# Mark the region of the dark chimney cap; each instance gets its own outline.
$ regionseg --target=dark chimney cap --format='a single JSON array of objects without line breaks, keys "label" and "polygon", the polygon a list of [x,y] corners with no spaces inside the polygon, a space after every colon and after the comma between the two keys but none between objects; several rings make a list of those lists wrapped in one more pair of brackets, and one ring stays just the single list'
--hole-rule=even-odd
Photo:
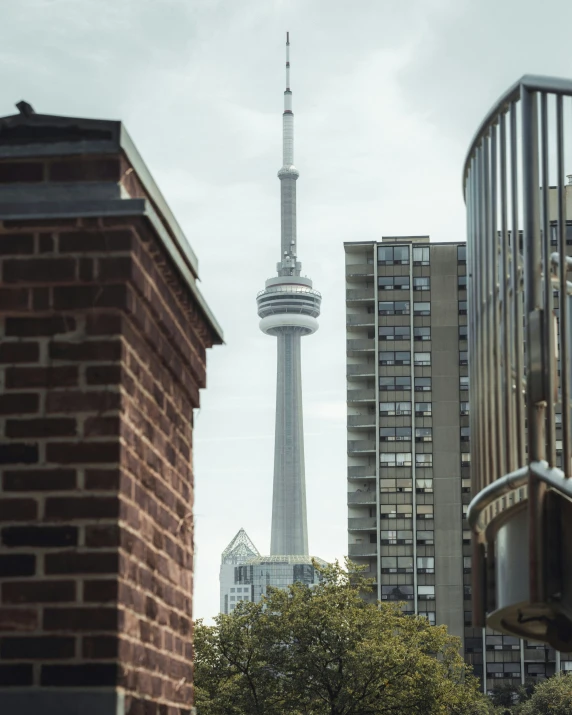
[{"label": "dark chimney cap", "polygon": [[28,117],[36,113],[31,105],[23,100],[16,104],[16,106],[22,116]]}]

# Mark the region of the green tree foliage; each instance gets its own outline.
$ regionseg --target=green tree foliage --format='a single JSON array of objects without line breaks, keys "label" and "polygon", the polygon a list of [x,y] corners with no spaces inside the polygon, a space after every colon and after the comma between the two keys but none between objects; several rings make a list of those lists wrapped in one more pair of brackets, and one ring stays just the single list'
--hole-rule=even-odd
[{"label": "green tree foliage", "polygon": [[572,715],[572,674],[559,674],[537,685],[532,696],[517,712],[521,715]]},{"label": "green tree foliage", "polygon": [[195,631],[195,673],[196,703],[200,715],[451,715],[483,715],[492,711],[490,701],[479,693],[478,684],[459,654],[460,642],[448,634],[444,626],[431,626],[424,617],[404,616],[398,603],[368,603],[360,597],[360,591],[370,588],[366,581],[336,563],[324,569],[322,583],[312,589],[296,583],[288,591],[272,590],[261,604],[240,603],[232,614],[218,616],[213,627],[198,621]]}]

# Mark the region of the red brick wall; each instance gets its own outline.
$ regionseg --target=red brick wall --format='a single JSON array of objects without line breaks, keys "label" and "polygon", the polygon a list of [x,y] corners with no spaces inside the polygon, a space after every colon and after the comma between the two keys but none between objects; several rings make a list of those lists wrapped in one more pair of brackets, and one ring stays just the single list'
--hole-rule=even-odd
[{"label": "red brick wall", "polygon": [[193,538],[192,412],[205,381],[205,348],[212,344],[212,336],[180,279],[173,271],[151,229],[140,219],[79,219],[48,223],[5,222],[0,231],[0,535],[0,687],[26,686],[38,687],[117,686],[126,690],[126,713],[173,715],[187,713],[192,705],[191,622]]}]

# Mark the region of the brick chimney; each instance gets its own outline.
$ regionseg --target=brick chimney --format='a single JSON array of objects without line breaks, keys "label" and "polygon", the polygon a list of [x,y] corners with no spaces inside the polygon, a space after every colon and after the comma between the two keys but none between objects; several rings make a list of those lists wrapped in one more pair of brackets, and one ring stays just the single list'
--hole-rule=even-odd
[{"label": "brick chimney", "polygon": [[196,257],[121,123],[34,114],[31,106],[21,102],[20,114],[0,119],[0,713],[26,715],[182,715],[192,711],[193,492],[192,449],[193,409],[199,406],[199,390],[205,386],[205,349],[222,342],[222,333],[198,289]]}]

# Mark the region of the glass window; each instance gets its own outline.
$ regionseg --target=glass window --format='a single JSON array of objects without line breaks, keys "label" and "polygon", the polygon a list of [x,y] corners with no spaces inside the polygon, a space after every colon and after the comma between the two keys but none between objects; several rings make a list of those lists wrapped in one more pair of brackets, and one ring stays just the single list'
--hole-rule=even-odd
[{"label": "glass window", "polygon": [[433,504],[422,504],[417,506],[417,519],[433,519]]},{"label": "glass window", "polygon": [[397,532],[394,530],[380,530],[380,537],[381,543],[390,544],[397,544]]},{"label": "glass window", "polygon": [[[396,453],[396,460],[395,464],[399,467],[406,467],[412,465],[412,453]],[[409,504],[404,506],[410,506]]]},{"label": "glass window", "polygon": [[432,467],[432,454],[424,453],[426,454],[420,453],[422,454],[416,454],[416,467]]},{"label": "glass window", "polygon": [[392,290],[394,283],[394,276],[379,276],[378,279],[378,288],[381,290]]},{"label": "glass window", "polygon": [[411,365],[411,356],[410,352],[406,351],[399,351],[395,353],[395,364],[400,365]]},{"label": "glass window", "polygon": [[465,263],[466,261],[466,245],[459,245],[457,248],[457,258],[459,263]]},{"label": "glass window", "polygon": [[464,556],[463,559],[463,567],[465,571],[469,571],[471,568],[471,562],[472,560],[470,556]]},{"label": "glass window", "polygon": [[236,589],[235,588],[231,588],[230,591],[231,593],[235,593],[236,591]]},{"label": "glass window", "polygon": [[461,455],[461,465],[464,466],[470,465],[470,452],[462,452]]},{"label": "glass window", "polygon": [[434,532],[431,530],[417,530],[417,543],[433,544],[434,540]]},{"label": "glass window", "polygon": [[416,441],[432,441],[432,428],[426,427],[415,427],[415,435]]},{"label": "glass window", "polygon": [[459,301],[458,304],[458,310],[459,314],[464,315],[468,314],[467,313],[467,301]]},{"label": "glass window", "polygon": [[415,377],[415,391],[431,391],[431,378],[427,377]]},{"label": "glass window", "polygon": [[396,492],[396,479],[380,479],[380,492]]},{"label": "glass window", "polygon": [[390,315],[394,314],[394,302],[390,301],[381,301],[378,303],[379,315]]},{"label": "glass window", "polygon": [[394,290],[409,290],[410,286],[409,276],[394,276]]},{"label": "glass window", "polygon": [[430,277],[414,277],[413,282],[413,286],[414,290],[422,290],[426,291],[430,290]]},{"label": "glass window", "polygon": [[414,315],[423,315],[427,316],[430,315],[430,302],[414,302]]},{"label": "glass window", "polygon": [[396,433],[395,432],[396,428],[394,427],[380,428],[380,441],[395,441],[395,437]]},{"label": "glass window", "polygon": [[463,415],[469,415],[469,402],[463,401],[460,404],[460,414]]},{"label": "glass window", "polygon": [[433,483],[432,479],[416,479],[416,491],[420,493],[433,493]]},{"label": "glass window", "polygon": [[434,573],[434,557],[417,557],[417,568],[419,572],[426,573]]},{"label": "glass window", "polygon": [[385,556],[381,558],[381,569],[383,573],[397,573],[397,556]]},{"label": "glass window", "polygon": [[405,573],[413,573],[413,556],[399,556],[397,559],[398,572]]},{"label": "glass window", "polygon": [[395,466],[396,462],[396,453],[380,453],[380,467],[388,467]]},{"label": "glass window", "polygon": [[462,340],[467,340],[467,327],[466,325],[464,326],[459,326],[459,339]]},{"label": "glass window", "polygon": [[458,278],[458,288],[462,290],[465,290],[467,285],[467,276],[465,275],[459,275]]},{"label": "glass window", "polygon": [[435,589],[434,585],[419,585],[418,588],[418,598],[422,600],[429,600],[435,598]]},{"label": "glass window", "polygon": [[410,391],[411,389],[411,378],[412,377],[408,376],[395,377],[395,390]]},{"label": "glass window", "polygon": [[414,340],[421,340],[426,341],[431,339],[431,331],[430,327],[414,327]]},{"label": "glass window", "polygon": [[415,411],[416,415],[431,415],[432,411],[432,403],[426,402],[419,402],[415,404]]},{"label": "glass window", "polygon": [[395,430],[395,437],[396,441],[411,441],[411,427],[396,427]]},{"label": "glass window", "polygon": [[413,597],[413,585],[382,585],[382,590],[381,599],[394,601],[411,600]]},{"label": "glass window", "polygon": [[389,415],[395,415],[396,403],[394,402],[380,402],[380,414]]},{"label": "glass window", "polygon": [[413,540],[412,538],[413,534],[412,530],[397,530],[397,544],[412,544]]},{"label": "glass window", "polygon": [[410,311],[410,305],[409,301],[395,301],[395,315],[409,315]]},{"label": "glass window", "polygon": [[378,335],[380,340],[394,340],[395,330],[395,326],[379,326],[378,331]]},{"label": "glass window", "polygon": [[396,340],[410,340],[410,330],[409,326],[395,326],[394,334]]},{"label": "glass window", "polygon": [[379,301],[378,305],[379,315],[409,315],[409,301]]},{"label": "glass window", "polygon": [[394,249],[394,262],[398,264],[409,264],[409,248],[406,246],[396,246]]},{"label": "glass window", "polygon": [[395,391],[395,377],[391,376],[389,377],[379,377],[379,384],[380,390],[385,391]]},{"label": "glass window", "polygon": [[411,402],[395,402],[396,410],[395,409],[396,415],[411,415]]},{"label": "glass window", "polygon": [[379,351],[379,363],[382,365],[391,365],[395,364],[395,352],[389,351]]},{"label": "glass window", "polygon": [[436,623],[436,612],[432,611],[428,611],[424,612],[420,612],[419,615],[421,616],[425,616],[431,625],[435,625]]},{"label": "glass window", "polygon": [[413,247],[413,259],[414,265],[429,265],[430,261],[429,246],[423,247]]},{"label": "glass window", "polygon": [[467,365],[468,363],[468,351],[460,351],[459,356],[459,361],[460,365]]},{"label": "glass window", "polygon": [[460,428],[461,438],[462,441],[469,441],[470,439],[470,427],[466,426]]},{"label": "glass window", "polygon": [[460,379],[460,390],[468,390],[469,388],[469,377],[467,376],[461,376]]},{"label": "glass window", "polygon": [[414,355],[414,364],[417,366],[431,366],[431,354],[428,352],[415,352]]},{"label": "glass window", "polygon": [[378,246],[377,253],[378,251],[378,263],[383,264],[393,264],[393,247]]}]

